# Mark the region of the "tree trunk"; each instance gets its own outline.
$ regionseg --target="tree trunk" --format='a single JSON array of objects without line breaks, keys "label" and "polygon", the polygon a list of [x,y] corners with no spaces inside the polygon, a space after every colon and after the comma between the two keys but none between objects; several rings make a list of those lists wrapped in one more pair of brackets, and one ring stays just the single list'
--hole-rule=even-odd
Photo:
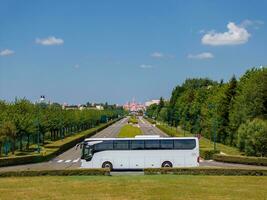
[{"label": "tree trunk", "polygon": [[13,137],[12,148],[12,154],[14,155],[16,143],[16,139],[14,138]]},{"label": "tree trunk", "polygon": [[31,135],[27,134],[27,141],[26,150],[29,150],[30,136]]},{"label": "tree trunk", "polygon": [[4,143],[0,142],[0,158],[2,155],[2,144]]},{"label": "tree trunk", "polygon": [[20,139],[20,148],[19,146],[20,151],[22,151],[23,145],[22,140],[23,138],[21,134]]}]

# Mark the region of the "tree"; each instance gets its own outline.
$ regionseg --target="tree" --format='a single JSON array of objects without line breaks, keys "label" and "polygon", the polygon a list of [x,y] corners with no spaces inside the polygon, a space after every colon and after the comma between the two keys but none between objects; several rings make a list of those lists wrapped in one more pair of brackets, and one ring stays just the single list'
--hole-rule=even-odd
[{"label": "tree", "polygon": [[13,106],[13,121],[16,127],[17,131],[17,135],[19,136],[20,146],[20,150],[24,149],[23,148],[23,144],[22,141],[24,136],[28,137],[27,138],[27,143],[26,148],[28,151],[29,147],[30,139],[30,135],[34,134],[36,132],[36,128],[34,124],[34,105],[29,101],[25,99],[19,99],[21,100],[16,100]]},{"label": "tree", "polygon": [[[231,135],[229,132],[229,114],[232,107],[233,101],[235,97],[236,93],[237,81],[234,75],[229,82],[230,83],[228,83],[224,85],[220,85],[219,89],[216,96],[218,97],[217,108],[217,141],[226,144],[226,140],[230,140],[229,136]],[[230,143],[230,141],[227,142]]]},{"label": "tree", "polygon": [[14,123],[10,121],[6,121],[2,123],[1,127],[1,131],[0,131],[2,135],[2,136],[11,138],[12,142],[12,154],[14,154],[16,148],[15,145],[16,147],[16,142],[17,132],[16,127]]},{"label": "tree", "polygon": [[261,119],[255,119],[251,121],[248,121],[240,126],[238,130],[238,146],[241,151],[244,151],[247,155],[252,156],[267,156],[267,121],[265,121]]},{"label": "tree", "polygon": [[160,111],[158,118],[160,121],[166,122],[167,120],[168,115],[167,114],[167,108],[165,107],[163,107]]},{"label": "tree", "polygon": [[230,125],[229,129],[230,135],[230,144],[235,145],[236,143],[237,135],[236,133],[240,125],[244,123],[248,120],[252,120],[254,118],[267,118],[267,68],[258,69],[254,68],[247,71],[241,78],[236,90],[237,90],[236,95],[234,99],[232,108],[229,115],[230,121]]}]

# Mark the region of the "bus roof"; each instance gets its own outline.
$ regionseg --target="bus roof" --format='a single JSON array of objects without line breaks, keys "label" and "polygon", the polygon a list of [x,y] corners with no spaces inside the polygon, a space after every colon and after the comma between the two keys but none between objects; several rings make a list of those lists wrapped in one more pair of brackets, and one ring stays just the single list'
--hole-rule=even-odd
[{"label": "bus roof", "polygon": [[92,141],[99,140],[97,141],[102,140],[104,141],[109,140],[144,140],[157,139],[161,140],[172,139],[199,139],[196,137],[136,137],[134,138],[87,138],[83,141]]}]

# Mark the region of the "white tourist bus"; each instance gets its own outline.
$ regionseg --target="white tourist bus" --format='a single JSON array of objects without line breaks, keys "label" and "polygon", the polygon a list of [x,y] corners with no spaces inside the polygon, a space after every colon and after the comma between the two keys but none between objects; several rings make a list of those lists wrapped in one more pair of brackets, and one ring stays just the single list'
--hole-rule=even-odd
[{"label": "white tourist bus", "polygon": [[138,169],[149,168],[172,167],[194,167],[199,166],[199,142],[197,137],[162,137],[152,135],[148,136],[137,136],[134,138],[86,138],[82,144],[81,168],[101,168],[120,169]]}]

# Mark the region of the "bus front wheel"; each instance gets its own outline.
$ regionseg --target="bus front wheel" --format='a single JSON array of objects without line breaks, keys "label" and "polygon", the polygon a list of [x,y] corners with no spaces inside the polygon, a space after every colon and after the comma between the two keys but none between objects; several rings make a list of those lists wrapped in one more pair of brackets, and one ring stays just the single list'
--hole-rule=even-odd
[{"label": "bus front wheel", "polygon": [[113,169],[112,163],[111,163],[107,161],[102,164],[102,168],[107,168],[111,170]]},{"label": "bus front wheel", "polygon": [[172,164],[170,161],[166,161],[162,163],[162,168],[172,168],[173,165]]}]

